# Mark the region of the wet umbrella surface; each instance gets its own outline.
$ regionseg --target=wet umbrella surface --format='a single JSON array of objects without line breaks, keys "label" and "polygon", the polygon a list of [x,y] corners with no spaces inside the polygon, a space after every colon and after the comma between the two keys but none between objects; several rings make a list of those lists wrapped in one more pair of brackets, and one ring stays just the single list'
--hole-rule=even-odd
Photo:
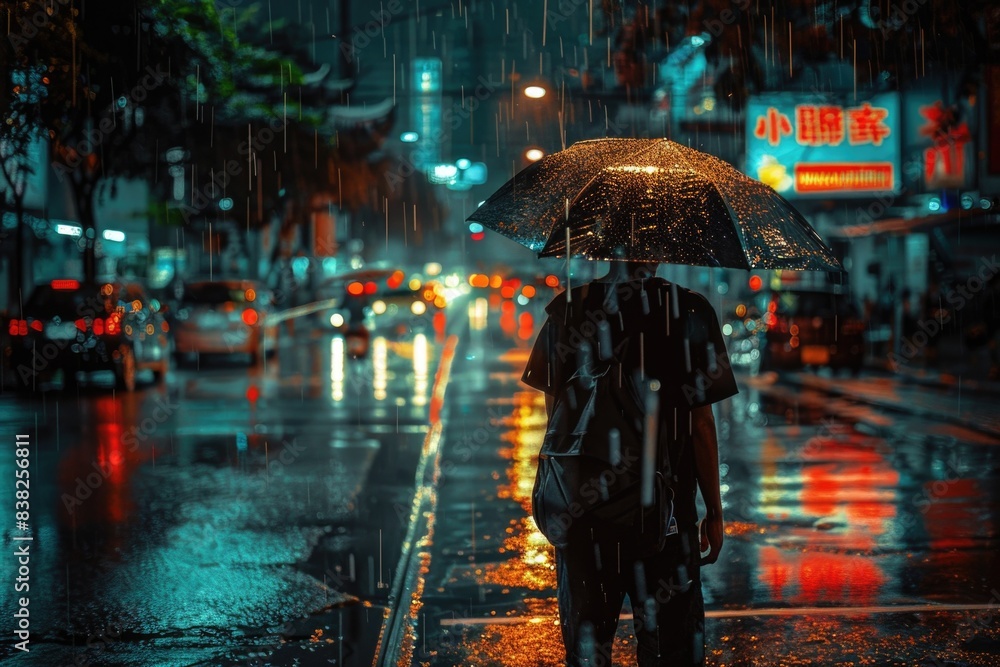
[{"label": "wet umbrella surface", "polygon": [[718,158],[665,139],[605,139],[579,142],[530,166],[509,181],[469,217],[539,253],[540,257],[565,256],[567,241],[572,254],[595,260],[621,259],[615,249],[623,248],[627,259],[708,266],[753,269],[771,268],[840,271],[840,264],[803,216],[771,188],[746,176]]}]

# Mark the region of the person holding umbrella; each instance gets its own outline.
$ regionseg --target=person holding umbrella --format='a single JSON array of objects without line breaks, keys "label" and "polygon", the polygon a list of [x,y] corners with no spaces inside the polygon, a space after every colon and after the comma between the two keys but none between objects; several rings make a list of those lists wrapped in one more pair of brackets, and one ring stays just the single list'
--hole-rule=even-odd
[{"label": "person holding umbrella", "polygon": [[[627,593],[634,613],[639,665],[698,665],[704,656],[704,613],[699,566],[716,562],[723,544],[724,523],[719,481],[716,429],[711,404],[735,394],[737,389],[715,313],[705,298],[655,277],[656,263],[613,261],[608,275],[573,290],[569,303],[577,303],[576,316],[564,317],[565,292],[552,301],[521,380],[546,394],[547,411],[552,418],[556,402],[566,398],[567,379],[578,373],[576,348],[589,345],[599,351],[603,334],[608,348],[621,350],[621,383],[610,383],[625,393],[651,381],[658,382],[659,406],[656,416],[659,445],[667,451],[669,472],[673,500],[666,526],[656,526],[666,537],[662,548],[648,549],[640,530],[609,520],[590,530],[568,530],[556,550],[559,609],[568,665],[611,665],[611,650],[624,597]],[[699,528],[695,488],[700,488],[707,512]],[[594,320],[611,323],[590,337],[582,335],[599,327],[582,324]],[[616,400],[606,399],[594,411],[615,410]],[[543,449],[542,456],[560,454]]]},{"label": "person holding umbrella", "polygon": [[[546,315],[521,380],[546,394],[548,421],[532,501],[536,525],[556,548],[559,609],[567,665],[609,665],[623,597],[627,594],[635,615],[638,665],[700,665],[704,658],[704,612],[699,567],[717,561],[724,539],[723,505],[719,485],[719,456],[712,404],[738,392],[716,314],[705,297],[654,276],[662,262],[717,267],[843,271],[837,259],[804,218],[776,192],[715,157],[668,140],[606,139],[580,142],[531,165],[509,180],[469,218],[548,257],[582,258],[612,262],[607,276],[575,288],[570,285],[546,307]],[[701,489],[706,516],[699,525],[695,498]]]}]

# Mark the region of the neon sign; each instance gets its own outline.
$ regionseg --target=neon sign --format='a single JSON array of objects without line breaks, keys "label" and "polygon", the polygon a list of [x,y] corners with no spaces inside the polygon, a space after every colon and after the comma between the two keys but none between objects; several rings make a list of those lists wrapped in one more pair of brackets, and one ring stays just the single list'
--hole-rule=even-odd
[{"label": "neon sign", "polygon": [[892,94],[880,95],[871,100],[855,104],[837,104],[826,101],[805,100],[793,94],[773,94],[750,100],[747,117],[747,173],[788,197],[893,192],[899,190],[899,106],[898,97]]}]

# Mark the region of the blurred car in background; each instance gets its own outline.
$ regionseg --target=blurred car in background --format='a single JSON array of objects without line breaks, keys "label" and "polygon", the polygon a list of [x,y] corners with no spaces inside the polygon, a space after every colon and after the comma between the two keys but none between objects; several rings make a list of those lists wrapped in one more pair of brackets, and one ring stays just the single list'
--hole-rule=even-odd
[{"label": "blurred car in background", "polygon": [[433,275],[427,276],[427,268],[366,269],[334,276],[318,287],[316,298],[321,301],[329,301],[329,306],[316,311],[320,326],[344,335],[348,353],[357,358],[366,355],[371,334],[404,336],[432,327],[435,316],[460,294],[468,290],[461,285],[461,277],[456,274],[441,275],[439,265]]},{"label": "blurred car in background", "polygon": [[760,295],[764,338],[764,347],[761,359],[761,370],[781,368],[826,367],[837,369],[848,369],[855,374],[860,372],[864,364],[864,323],[858,310],[847,294],[830,291],[784,289],[768,291]]},{"label": "blurred car in background", "polygon": [[174,338],[176,354],[181,358],[206,354],[247,354],[253,364],[258,363],[262,355],[272,355],[277,349],[277,325],[270,321],[272,312],[272,299],[270,291],[262,288],[256,281],[234,279],[230,280],[205,280],[186,283],[175,316]]},{"label": "blurred car in background", "polygon": [[74,386],[82,375],[103,371],[111,372],[119,389],[135,390],[138,371],[151,370],[155,380],[163,380],[170,368],[170,328],[156,299],[151,299],[142,286],[136,283],[116,283],[90,284],[71,279],[59,279],[37,287],[26,302],[19,316],[9,318],[7,323],[9,376],[20,389],[40,388],[42,383],[60,376],[64,386]]}]

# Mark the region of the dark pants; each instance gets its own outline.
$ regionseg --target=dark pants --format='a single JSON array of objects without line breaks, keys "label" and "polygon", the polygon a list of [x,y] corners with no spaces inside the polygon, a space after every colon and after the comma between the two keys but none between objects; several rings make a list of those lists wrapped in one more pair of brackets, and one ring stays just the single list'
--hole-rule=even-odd
[{"label": "dark pants", "polygon": [[633,609],[638,667],[702,665],[704,655],[704,608],[698,565],[697,531],[689,530],[668,539],[668,545],[661,553],[645,558],[636,556],[626,540],[581,541],[556,551],[559,611],[564,642],[567,650],[566,666],[612,667],[611,651],[624,598],[628,594]]}]

